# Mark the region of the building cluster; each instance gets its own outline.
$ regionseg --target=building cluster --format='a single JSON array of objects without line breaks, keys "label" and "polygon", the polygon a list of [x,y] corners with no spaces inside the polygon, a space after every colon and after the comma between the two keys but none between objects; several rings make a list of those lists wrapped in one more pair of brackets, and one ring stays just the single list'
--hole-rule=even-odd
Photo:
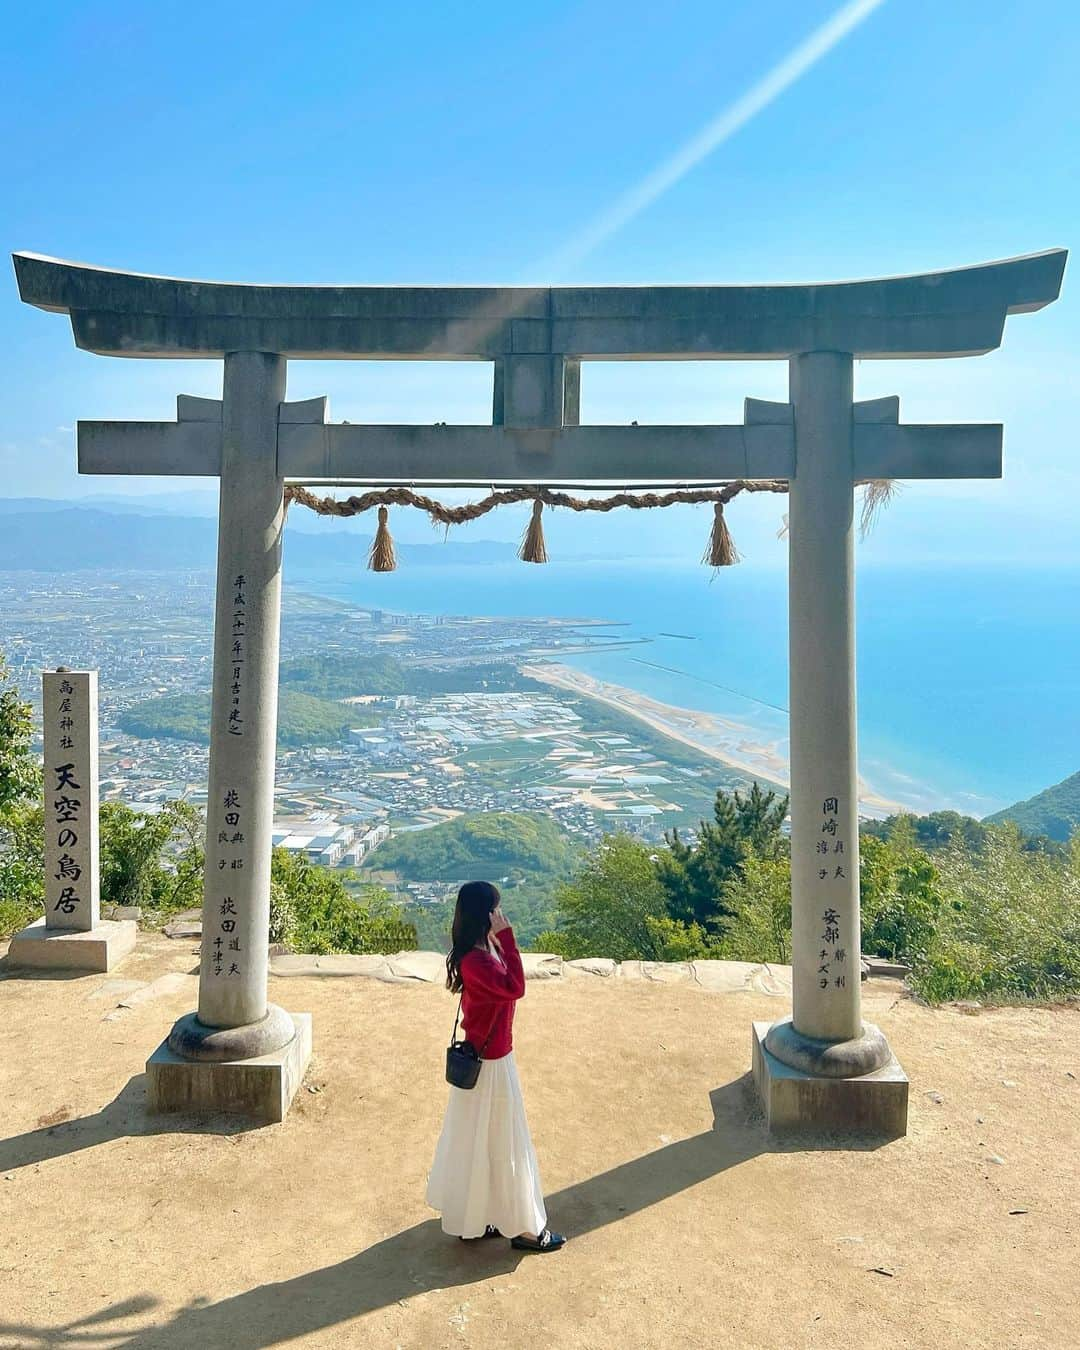
[{"label": "building cluster", "polygon": [[677,780],[686,772],[657,761],[653,752],[635,746],[632,736],[592,732],[568,696],[560,693],[511,692],[473,693],[385,699],[378,728],[354,728],[347,745],[304,756],[307,773],[328,792],[355,784],[365,789],[367,806],[392,821],[395,832],[423,828],[464,813],[524,810],[552,813],[568,831],[590,840],[615,827],[647,834],[647,824],[679,807]]},{"label": "building cluster", "polygon": [[[636,743],[632,729],[623,735],[588,729],[588,705],[561,691],[545,690],[517,676],[517,663],[620,642],[589,621],[400,615],[287,592],[283,615],[282,660],[296,653],[362,659],[387,652],[434,689],[464,686],[469,691],[355,698],[358,725],[339,744],[280,749],[277,762],[275,842],[326,866],[354,866],[391,833],[422,829],[467,813],[528,810],[550,813],[569,832],[589,842],[615,827],[657,839],[699,774],[661,761]],[[148,699],[210,688],[213,584],[210,574],[83,573],[61,575],[0,573],[0,646],[23,695],[39,710],[41,670],[58,666],[100,671],[101,796],[148,812],[177,797],[204,808],[209,748],[193,741],[126,734],[116,725],[123,712]]]},{"label": "building cluster", "polygon": [[273,844],[318,865],[329,867],[356,866],[383,841],[390,837],[390,827],[384,822],[365,825],[343,824],[325,813],[318,813],[309,817],[274,820]]}]

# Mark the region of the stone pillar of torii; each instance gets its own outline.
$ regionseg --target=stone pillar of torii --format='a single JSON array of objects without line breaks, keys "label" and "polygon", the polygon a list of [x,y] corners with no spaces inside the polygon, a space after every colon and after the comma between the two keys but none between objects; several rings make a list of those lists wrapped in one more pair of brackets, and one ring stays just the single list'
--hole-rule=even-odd
[{"label": "stone pillar of torii", "polygon": [[[860,480],[1000,477],[1002,427],[995,425],[905,426],[896,399],[853,401],[853,361],[982,355],[1000,346],[1006,316],[1041,309],[1059,294],[1067,254],[1056,250],[978,266],[922,275],[819,285],[511,288],[262,286],[209,283],[114,272],[24,253],[14,255],[21,299],[70,317],[76,346],[105,356],[223,359],[223,399],[178,398],[175,423],[79,422],[79,472],[218,476],[220,505],[204,912],[198,1011],[181,1019],[147,1064],[151,1108],[235,1110],[280,1120],[311,1055],[311,1019],[267,1004],[267,952],[285,483],[446,485],[587,483],[598,486],[784,479],[789,482],[793,1016],[752,1028],[754,1074],[772,1127],[841,1127],[896,1134],[906,1129],[907,1080],[881,1032],[861,1019],[853,550],[854,486]],[[742,426],[579,426],[580,364],[591,359],[786,360],[791,374],[787,404],[748,400]],[[324,398],[289,404],[285,396],[288,359],[487,359],[495,368],[492,424],[478,427],[330,424]]]}]

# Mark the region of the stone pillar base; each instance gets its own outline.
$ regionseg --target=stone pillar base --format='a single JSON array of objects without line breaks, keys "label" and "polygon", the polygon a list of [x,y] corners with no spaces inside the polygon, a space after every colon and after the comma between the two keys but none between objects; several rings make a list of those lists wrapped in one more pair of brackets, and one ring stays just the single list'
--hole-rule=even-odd
[{"label": "stone pillar base", "polygon": [[33,968],[106,973],[112,970],[136,947],[137,927],[134,920],[100,921],[90,930],[67,930],[47,927],[43,916],[12,936],[7,958],[10,965]]},{"label": "stone pillar base", "polygon": [[766,1022],[752,1023],[752,1070],[757,1090],[765,1108],[768,1127],[771,1131],[834,1130],[897,1138],[907,1133],[908,1079],[894,1055],[878,1070],[856,1077],[819,1077],[784,1064],[767,1050],[764,1042],[773,1024]]},{"label": "stone pillar base", "polygon": [[281,1122],[301,1082],[312,1053],[312,1016],[307,1013],[290,1014],[296,1031],[292,1039],[280,1049],[255,1058],[226,1061],[197,1061],[184,1059],[169,1048],[168,1037],[146,1062],[148,1110],[152,1113],[181,1112],[203,1112],[236,1114],[267,1122]]}]

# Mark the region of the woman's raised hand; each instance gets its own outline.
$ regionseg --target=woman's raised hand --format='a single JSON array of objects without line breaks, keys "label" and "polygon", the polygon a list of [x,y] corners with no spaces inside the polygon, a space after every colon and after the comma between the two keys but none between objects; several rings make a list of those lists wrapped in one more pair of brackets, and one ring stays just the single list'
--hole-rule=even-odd
[{"label": "woman's raised hand", "polygon": [[491,933],[496,934],[511,926],[509,921],[504,914],[500,905],[491,913]]}]

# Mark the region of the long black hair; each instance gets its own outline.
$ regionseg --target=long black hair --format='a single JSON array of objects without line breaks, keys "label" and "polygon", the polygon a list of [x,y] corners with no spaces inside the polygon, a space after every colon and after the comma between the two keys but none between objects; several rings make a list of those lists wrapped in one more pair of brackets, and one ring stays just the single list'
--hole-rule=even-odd
[{"label": "long black hair", "polygon": [[460,992],[463,987],[461,975],[461,962],[464,956],[478,945],[484,945],[491,928],[491,915],[501,902],[499,889],[492,883],[484,881],[472,881],[464,884],[459,891],[452,926],[452,947],[446,959],[447,987],[451,992]]}]

